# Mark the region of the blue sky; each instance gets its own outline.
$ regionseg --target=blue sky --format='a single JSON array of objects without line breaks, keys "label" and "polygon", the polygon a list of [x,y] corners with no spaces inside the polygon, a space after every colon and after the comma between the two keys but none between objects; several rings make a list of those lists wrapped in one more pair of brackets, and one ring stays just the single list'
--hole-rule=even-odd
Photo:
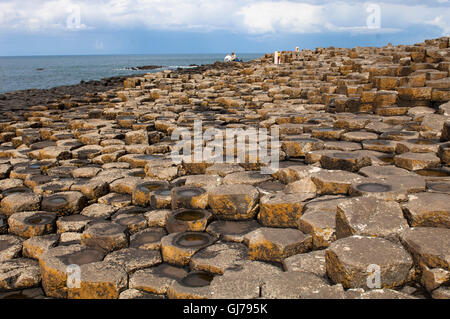
[{"label": "blue sky", "polygon": [[329,47],[380,46],[388,43],[397,44],[411,44],[450,34],[450,0],[409,1],[391,0],[369,1],[290,0],[276,1],[238,0],[90,0],[0,0],[0,55],[126,54],[197,53],[222,53],[232,51],[244,53],[269,52],[276,50],[291,50],[298,46],[304,48]]}]

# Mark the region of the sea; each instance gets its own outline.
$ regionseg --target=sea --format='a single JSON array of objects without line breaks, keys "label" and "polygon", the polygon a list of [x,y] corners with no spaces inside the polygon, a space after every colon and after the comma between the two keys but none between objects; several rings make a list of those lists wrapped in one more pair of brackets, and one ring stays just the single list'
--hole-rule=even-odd
[{"label": "sea", "polygon": [[[29,89],[47,89],[58,86],[78,84],[82,81],[97,80],[114,76],[152,73],[168,69],[188,68],[194,65],[211,64],[217,61],[223,61],[226,54],[166,54],[162,55],[104,55],[62,56],[31,56],[9,57],[0,57],[0,93]],[[264,53],[246,53],[237,56],[244,61],[248,61],[262,57]],[[163,67],[153,70],[131,70],[136,66],[158,65]]]}]

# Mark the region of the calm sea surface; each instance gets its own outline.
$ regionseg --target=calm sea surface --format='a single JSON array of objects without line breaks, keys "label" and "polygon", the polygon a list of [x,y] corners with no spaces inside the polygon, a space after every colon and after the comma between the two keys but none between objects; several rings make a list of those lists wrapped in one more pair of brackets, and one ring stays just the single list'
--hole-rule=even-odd
[{"label": "calm sea surface", "polygon": [[[148,65],[153,65],[164,66],[164,69],[175,69],[179,67],[188,67],[192,64],[200,65],[213,63],[217,61],[223,61],[226,54],[168,54],[166,55],[117,55],[95,56],[44,56],[22,57],[0,57],[0,93],[33,88],[46,89],[57,86],[78,84],[82,80],[86,81],[121,75],[139,74],[162,71],[162,69],[135,71],[129,69],[133,67]],[[246,61],[262,57],[265,54],[238,54],[238,57]]]}]

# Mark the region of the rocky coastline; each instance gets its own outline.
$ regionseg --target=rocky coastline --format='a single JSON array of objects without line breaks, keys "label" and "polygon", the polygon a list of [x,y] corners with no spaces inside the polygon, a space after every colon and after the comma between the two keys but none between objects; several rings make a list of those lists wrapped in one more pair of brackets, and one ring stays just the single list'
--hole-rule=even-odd
[{"label": "rocky coastline", "polygon": [[[274,65],[273,54],[246,63],[221,63],[128,77],[119,77],[48,90],[32,90],[0,94],[0,298],[117,299],[252,299],[256,298],[325,299],[450,299],[450,37],[445,37],[416,44],[380,47],[334,48],[282,52],[280,65]],[[173,138],[180,129],[185,131],[182,152],[174,155],[179,139]],[[237,134],[219,139],[229,130]],[[253,151],[238,157],[245,148]],[[271,155],[267,162],[263,150]],[[258,132],[258,138],[248,132]]]}]

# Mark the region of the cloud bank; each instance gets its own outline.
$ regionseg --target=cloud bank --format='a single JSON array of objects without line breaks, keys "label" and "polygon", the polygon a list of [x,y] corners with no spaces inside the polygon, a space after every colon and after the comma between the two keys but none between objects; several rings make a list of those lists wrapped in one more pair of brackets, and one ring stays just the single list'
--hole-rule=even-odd
[{"label": "cloud bank", "polygon": [[439,29],[442,35],[450,35],[450,1],[446,0],[416,1],[385,0],[369,2],[357,1],[321,1],[305,0],[301,1],[209,0],[81,0],[0,0],[0,32],[41,33],[92,30],[176,30],[202,32],[221,30],[252,35],[284,33],[300,34],[305,33],[340,32],[361,33],[388,33],[404,31],[413,26],[431,26]]}]

